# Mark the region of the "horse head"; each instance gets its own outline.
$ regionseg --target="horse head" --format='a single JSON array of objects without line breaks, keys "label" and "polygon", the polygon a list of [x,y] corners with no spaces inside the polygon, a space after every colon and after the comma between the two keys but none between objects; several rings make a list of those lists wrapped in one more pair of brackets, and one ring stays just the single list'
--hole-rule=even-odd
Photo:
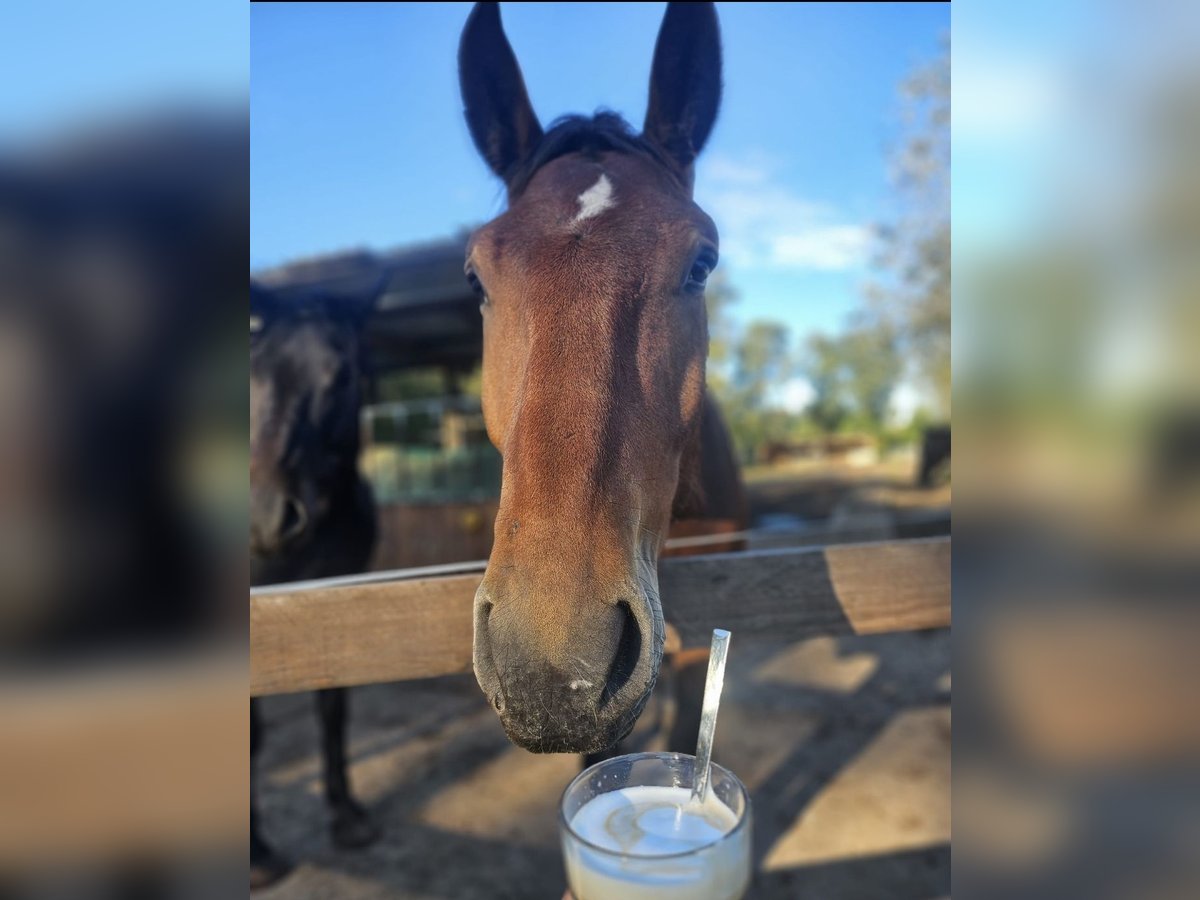
[{"label": "horse head", "polygon": [[639,135],[614,114],[566,118],[542,131],[495,4],[477,4],[465,27],[458,55],[467,124],[480,154],[507,188],[507,210],[471,235],[465,271],[480,296],[484,324],[483,409],[489,437],[503,455],[502,489],[491,558],[474,603],[474,667],[479,684],[498,711],[510,740],[535,752],[594,752],[609,748],[630,732],[654,685],[661,661],[665,630],[655,567],[673,512],[695,480],[704,395],[707,336],[704,284],[717,259],[718,236],[713,222],[692,199],[693,164],[715,121],[720,93],[720,40],[712,3],[671,3],[664,18],[654,54],[646,119]]}]

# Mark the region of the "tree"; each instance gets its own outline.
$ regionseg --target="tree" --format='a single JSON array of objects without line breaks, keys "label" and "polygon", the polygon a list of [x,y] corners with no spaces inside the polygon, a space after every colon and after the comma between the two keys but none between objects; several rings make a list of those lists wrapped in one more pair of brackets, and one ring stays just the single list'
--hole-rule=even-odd
[{"label": "tree", "polygon": [[767,320],[755,320],[748,325],[733,350],[732,392],[736,402],[748,409],[761,409],[765,405],[768,391],[772,385],[781,384],[791,373],[791,360],[789,351],[790,337],[787,327],[779,322]]},{"label": "tree", "polygon": [[898,211],[894,221],[877,228],[881,244],[879,263],[888,276],[887,282],[874,284],[869,292],[872,305],[894,327],[898,346],[912,358],[920,375],[933,390],[944,416],[950,413],[951,238],[950,217],[950,46],[944,38],[938,58],[914,71],[900,86],[902,142],[891,160],[891,178],[897,193]]},{"label": "tree", "polygon": [[738,295],[722,274],[711,279],[706,295],[709,323],[708,386],[719,403],[740,454],[744,460],[751,460],[764,442],[784,438],[795,423],[785,411],[769,408],[770,390],[790,376],[793,366],[790,350],[790,333],[785,325],[771,320],[755,320],[740,329],[727,314],[728,306],[737,301]]},{"label": "tree", "polygon": [[809,338],[803,360],[802,368],[814,392],[814,397],[805,412],[823,433],[835,433],[850,413],[844,398],[844,382],[840,349],[838,340],[817,332]]},{"label": "tree", "polygon": [[730,368],[732,357],[732,348],[736,340],[736,325],[728,313],[728,308],[740,299],[737,291],[733,288],[724,272],[719,270],[710,277],[705,293],[709,340],[707,363],[707,382],[710,389],[723,406],[729,401]]},{"label": "tree", "polygon": [[802,368],[815,394],[805,412],[823,433],[834,433],[853,419],[856,426],[879,435],[885,428],[892,393],[903,372],[903,364],[895,332],[887,322],[862,316],[842,335],[835,337],[817,333],[809,338],[803,358]]},{"label": "tree", "polygon": [[705,300],[708,324],[709,342],[708,362],[711,367],[719,371],[729,363],[731,350],[736,338],[734,322],[728,313],[728,308],[739,300],[740,296],[730,283],[725,271],[717,270],[710,278],[705,293]]},{"label": "tree", "polygon": [[846,389],[860,418],[867,427],[876,434],[880,433],[886,424],[892,394],[903,372],[903,363],[895,330],[887,321],[862,323],[850,329],[838,342],[846,379]]}]

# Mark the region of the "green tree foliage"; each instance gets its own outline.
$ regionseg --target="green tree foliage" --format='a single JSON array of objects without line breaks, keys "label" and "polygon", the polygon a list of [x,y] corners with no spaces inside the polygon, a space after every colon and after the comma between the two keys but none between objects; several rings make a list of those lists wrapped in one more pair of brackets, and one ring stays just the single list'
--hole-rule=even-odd
[{"label": "green tree foliage", "polygon": [[[752,461],[760,447],[768,441],[784,439],[794,424],[792,415],[770,406],[770,391],[790,376],[794,366],[789,330],[781,323],[768,320],[756,320],[739,330],[727,319],[714,330],[710,321],[709,386],[721,407],[743,460]],[[724,297],[719,298],[718,303],[727,303],[731,292],[723,288]]]},{"label": "green tree foliage", "polygon": [[779,322],[767,320],[754,320],[746,327],[734,348],[731,387],[734,400],[747,409],[759,410],[765,406],[769,389],[785,381],[791,375],[790,336],[787,327]]},{"label": "green tree foliage", "polygon": [[705,295],[708,325],[709,343],[707,366],[709,386],[723,398],[729,383],[729,368],[732,358],[734,345],[737,339],[736,326],[728,311],[739,299],[739,295],[730,283],[725,272],[718,269],[709,280]]},{"label": "green tree foliage", "polygon": [[772,388],[783,383],[790,376],[794,363],[790,350],[790,335],[786,325],[768,320],[754,320],[742,331],[733,349],[733,364],[729,394],[731,402],[725,404],[735,442],[743,459],[752,462],[766,443],[787,439],[793,418],[786,411],[769,406],[769,395]]},{"label": "green tree foliage", "polygon": [[805,412],[822,433],[834,433],[848,426],[878,435],[886,428],[891,396],[904,368],[896,336],[888,324],[864,318],[840,336],[817,334],[810,336],[803,353],[801,368],[813,389],[814,396]]},{"label": "green tree foliage", "polygon": [[848,416],[850,411],[844,400],[844,378],[838,339],[819,333],[810,336],[803,358],[802,368],[814,392],[814,397],[805,411],[822,433],[835,433]]},{"label": "green tree foliage", "polygon": [[847,390],[857,413],[871,432],[879,433],[886,425],[893,391],[903,372],[903,363],[894,329],[887,322],[866,322],[845,333],[838,342],[846,379]]},{"label": "green tree foliage", "polygon": [[790,350],[790,336],[785,324],[759,319],[740,329],[728,309],[740,299],[724,272],[718,271],[710,280],[705,296],[708,315],[709,349],[707,368],[709,388],[719,403],[733,436],[735,445],[744,460],[753,461],[760,446],[768,440],[783,439],[795,424],[794,417],[769,405],[771,389],[789,376],[794,366]]}]

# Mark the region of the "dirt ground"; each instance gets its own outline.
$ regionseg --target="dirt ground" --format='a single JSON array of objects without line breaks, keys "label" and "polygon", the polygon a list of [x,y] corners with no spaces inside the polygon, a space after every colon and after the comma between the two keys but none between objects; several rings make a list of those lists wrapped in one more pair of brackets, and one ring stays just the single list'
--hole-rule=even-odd
[{"label": "dirt ground", "polygon": [[769,467],[755,467],[744,472],[750,517],[755,527],[781,531],[786,538],[788,531],[810,532],[833,542],[915,537],[949,533],[951,490],[949,483],[926,489],[913,484],[917,462],[913,454],[902,454],[875,465],[859,466],[818,461],[801,461]]},{"label": "dirt ground", "polygon": [[[750,898],[823,898],[827,900],[935,900],[950,894],[950,632],[940,631],[879,636],[820,638],[792,644],[733,639],[713,759],[740,775],[752,794],[755,870]],[[360,851],[337,851],[329,841],[322,795],[314,701],[309,694],[265,699],[266,739],[260,762],[260,801],[265,835],[299,864],[293,874],[258,896],[265,900],[416,900],[420,898],[560,898],[565,885],[556,829],[556,805],[564,786],[581,768],[577,755],[535,756],[510,744],[471,675],[354,689],[351,700],[350,752],[354,789],[385,831],[379,843]],[[942,509],[949,489],[918,493],[905,487],[905,477],[877,471],[841,473],[819,512],[799,497],[819,476],[794,473],[749,477],[752,508],[831,517],[839,510]],[[643,715],[633,744],[645,743],[658,709],[657,698]]]}]

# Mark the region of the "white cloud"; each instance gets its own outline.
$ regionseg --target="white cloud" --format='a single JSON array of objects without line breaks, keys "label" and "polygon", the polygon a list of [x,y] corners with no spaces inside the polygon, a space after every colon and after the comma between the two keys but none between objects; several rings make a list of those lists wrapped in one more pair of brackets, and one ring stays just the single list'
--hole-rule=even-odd
[{"label": "white cloud", "polygon": [[742,161],[719,156],[703,162],[697,178],[697,200],[713,218],[720,232],[722,257],[740,269],[760,268],[796,271],[847,271],[866,263],[872,233],[869,226],[847,221],[828,205],[800,197],[775,177],[771,161],[760,154]]},{"label": "white cloud", "polygon": [[871,230],[862,226],[849,225],[815,226],[804,231],[780,235],[772,242],[771,261],[778,266],[814,269],[824,271],[842,271],[859,265],[865,258],[870,246]]}]

